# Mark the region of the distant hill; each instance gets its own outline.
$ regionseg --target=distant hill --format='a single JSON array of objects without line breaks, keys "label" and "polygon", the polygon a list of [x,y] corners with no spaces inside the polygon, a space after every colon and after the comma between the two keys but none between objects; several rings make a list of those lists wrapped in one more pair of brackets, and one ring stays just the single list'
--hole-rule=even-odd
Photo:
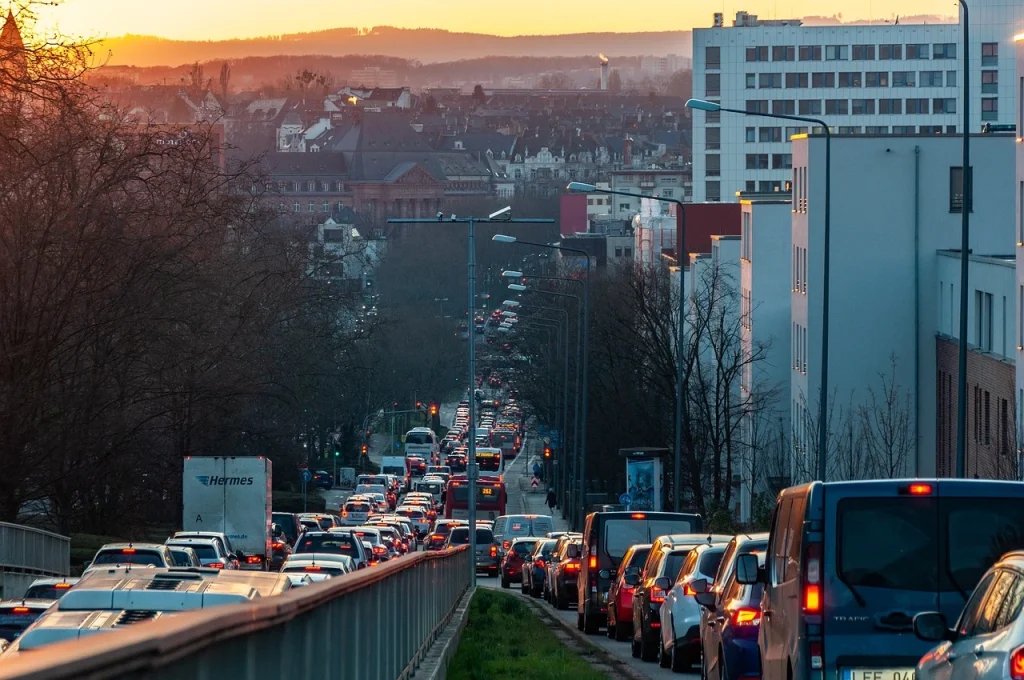
[{"label": "distant hill", "polygon": [[805,25],[814,26],[863,25],[876,25],[888,23],[894,23],[897,18],[901,25],[957,23],[957,17],[953,15],[894,15],[887,20],[879,19],[874,20],[860,19],[844,20],[842,14],[830,16],[806,16],[802,18]]},{"label": "distant hill", "polygon": [[427,63],[444,62],[493,56],[574,57],[604,54],[611,58],[622,56],[678,54],[689,56],[691,49],[691,31],[671,31],[632,33],[590,33],[549,36],[523,36],[507,37],[470,33],[458,33],[437,29],[404,29],[388,27],[377,27],[372,29],[338,28],[316,32],[220,41],[178,41],[149,36],[128,35],[105,40],[94,50],[101,59],[109,52],[109,65],[169,66],[220,59],[235,59],[284,55],[383,55]]}]

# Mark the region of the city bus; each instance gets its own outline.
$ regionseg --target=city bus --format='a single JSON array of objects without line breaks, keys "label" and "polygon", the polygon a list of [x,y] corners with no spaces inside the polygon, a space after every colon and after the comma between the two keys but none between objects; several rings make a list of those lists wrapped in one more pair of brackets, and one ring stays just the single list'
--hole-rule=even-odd
[{"label": "city bus", "polygon": [[517,448],[520,442],[519,436],[514,428],[506,427],[502,426],[491,431],[489,437],[489,442],[491,446],[500,449],[504,458],[510,460],[514,459],[517,453]]},{"label": "city bus", "polygon": [[490,447],[478,447],[476,450],[476,461],[479,466],[479,471],[481,475],[495,475],[500,477],[503,472],[503,454],[502,449]]},{"label": "city bus", "polygon": [[[507,496],[505,484],[499,476],[481,474],[476,482],[476,502],[477,518],[481,520],[493,520],[505,514],[507,500]],[[456,475],[449,480],[445,496],[444,517],[448,519],[469,519],[469,482],[466,475]]]}]

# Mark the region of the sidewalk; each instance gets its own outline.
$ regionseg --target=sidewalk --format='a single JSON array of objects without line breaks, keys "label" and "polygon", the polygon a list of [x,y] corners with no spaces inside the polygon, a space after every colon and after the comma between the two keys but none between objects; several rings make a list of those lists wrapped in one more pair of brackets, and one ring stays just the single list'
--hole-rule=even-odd
[{"label": "sidewalk", "polygon": [[553,531],[568,531],[568,522],[562,518],[560,509],[550,510],[546,504],[547,485],[542,482],[535,488],[531,487],[532,474],[526,472],[531,469],[538,448],[534,437],[530,437],[527,441],[527,445],[521,453],[522,463],[517,459],[513,474],[506,476],[508,500],[506,513],[514,513],[552,515]]}]

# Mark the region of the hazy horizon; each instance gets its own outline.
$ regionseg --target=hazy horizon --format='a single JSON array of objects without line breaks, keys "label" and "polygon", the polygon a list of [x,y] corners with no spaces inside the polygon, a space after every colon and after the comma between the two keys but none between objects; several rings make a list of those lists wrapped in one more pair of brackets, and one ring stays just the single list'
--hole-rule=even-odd
[{"label": "hazy horizon", "polygon": [[677,0],[652,0],[639,12],[623,12],[621,3],[605,0],[552,3],[547,0],[519,0],[513,13],[496,13],[491,6],[471,0],[444,0],[428,3],[421,0],[385,0],[343,8],[334,0],[305,0],[299,12],[281,13],[279,3],[268,0],[178,0],[172,13],[156,13],[139,0],[65,0],[57,6],[35,8],[42,29],[53,30],[74,38],[114,38],[129,35],[167,39],[210,41],[259,38],[348,27],[392,26],[398,28],[436,29],[501,36],[549,36],[574,33],[627,33],[686,30],[709,26],[714,12],[723,11],[728,19],[741,9],[768,18],[797,18],[807,16],[841,16],[843,21],[884,21],[898,15],[940,15],[940,9],[952,14],[951,8],[932,0],[896,0],[886,3],[869,0],[838,0],[823,13],[821,4],[810,0],[752,0],[748,2],[696,2],[681,6]]}]

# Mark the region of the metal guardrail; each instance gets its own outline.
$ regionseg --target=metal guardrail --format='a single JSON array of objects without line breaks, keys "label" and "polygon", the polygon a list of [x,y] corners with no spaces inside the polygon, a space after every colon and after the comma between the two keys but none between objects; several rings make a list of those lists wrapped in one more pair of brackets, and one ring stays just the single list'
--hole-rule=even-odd
[{"label": "metal guardrail", "polygon": [[40,577],[56,577],[68,575],[70,571],[70,538],[32,527],[0,522],[0,598],[21,597],[31,582]]},{"label": "metal guardrail", "polygon": [[131,625],[117,632],[98,634],[5,658],[0,665],[0,680],[105,680],[109,679],[192,680],[221,677],[243,680],[302,678],[358,680],[402,680],[410,678],[457,607],[469,584],[469,561],[473,554],[464,546],[451,551],[419,552],[387,563],[262,600],[184,613],[154,621]]}]

